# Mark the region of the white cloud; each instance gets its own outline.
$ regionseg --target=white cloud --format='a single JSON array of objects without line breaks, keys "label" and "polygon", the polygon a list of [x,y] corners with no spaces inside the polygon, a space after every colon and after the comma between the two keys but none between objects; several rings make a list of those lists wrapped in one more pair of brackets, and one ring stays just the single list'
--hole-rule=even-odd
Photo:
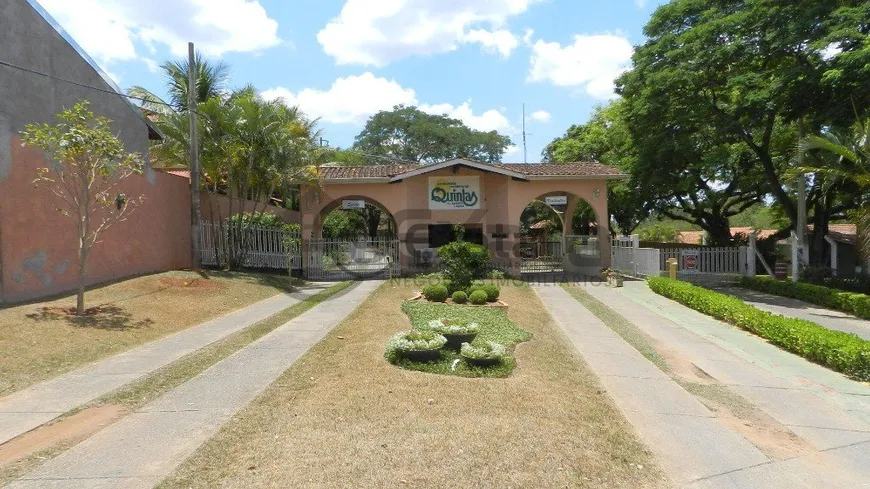
[{"label": "white cloud", "polygon": [[545,123],[550,121],[552,116],[548,111],[543,110],[539,110],[534,112],[529,116],[532,120]]},{"label": "white cloud", "polygon": [[646,7],[647,3],[647,0],[634,0],[634,2],[637,7],[642,9]]},{"label": "white cloud", "polygon": [[593,97],[604,99],[615,97],[613,80],[626,70],[629,65],[633,49],[631,43],[623,36],[610,34],[600,35],[575,35],[573,44],[563,46],[556,42],[536,41],[533,47],[530,73],[528,79],[533,82],[549,82],[557,86],[580,88]]},{"label": "white cloud", "polygon": [[415,90],[404,88],[394,80],[377,77],[368,72],[361,75],[337,79],[328,90],[304,89],[295,94],[285,88],[279,87],[264,91],[262,95],[267,99],[282,98],[287,105],[297,105],[310,116],[320,118],[324,121],[337,124],[348,123],[359,124],[372,115],[382,110],[388,110],[399,104],[416,104]]},{"label": "white cloud", "polygon": [[489,131],[508,132],[512,130],[511,126],[508,120],[500,111],[493,109],[488,110],[476,116],[471,107],[471,99],[458,106],[454,106],[446,103],[432,105],[424,104],[419,106],[419,109],[430,114],[445,115],[451,118],[460,120],[467,126],[472,129],[483,131]]},{"label": "white cloud", "polygon": [[167,45],[175,56],[187,55],[187,41],[195,42],[198,49],[208,55],[219,56],[228,52],[244,52],[257,51],[277,45],[282,41],[277,36],[278,23],[269,16],[258,0],[152,0],[146,3],[139,0],[40,0],[41,4],[88,54],[104,63],[119,60],[129,60],[137,58],[136,41],[143,43],[153,52],[154,44]]},{"label": "white cloud", "polygon": [[394,61],[417,55],[424,56],[453,51],[462,43],[479,43],[486,49],[508,57],[518,44],[517,37],[504,28],[508,18],[524,13],[530,5],[544,0],[491,0],[470,2],[459,0],[346,0],[339,16],[333,19],[318,33],[317,38],[326,53],[335,58],[338,64],[358,64],[382,67]]},{"label": "white cloud", "polygon": [[518,40],[512,33],[506,30],[488,31],[481,29],[472,30],[463,36],[463,42],[477,42],[481,44],[485,51],[497,52],[504,58],[509,57],[513,51],[518,45]]},{"label": "white cloud", "polygon": [[337,124],[362,124],[369,117],[383,110],[389,110],[400,104],[418,106],[420,110],[432,114],[446,115],[460,120],[470,128],[485,131],[511,132],[512,128],[508,120],[499,110],[491,109],[479,114],[474,113],[469,100],[457,106],[448,103],[434,104],[420,104],[413,89],[402,87],[397,81],[375,76],[370,71],[360,75],[337,79],[328,90],[305,88],[296,93],[282,87],[272,88],[261,93],[266,100],[282,99],[287,105],[297,105],[310,116],[320,118],[325,122]]}]

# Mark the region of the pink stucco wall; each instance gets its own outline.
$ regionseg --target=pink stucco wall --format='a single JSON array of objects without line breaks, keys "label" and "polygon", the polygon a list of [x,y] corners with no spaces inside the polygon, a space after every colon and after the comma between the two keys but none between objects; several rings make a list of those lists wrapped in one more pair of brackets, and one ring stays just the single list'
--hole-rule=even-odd
[{"label": "pink stucco wall", "polygon": [[[7,302],[22,301],[71,290],[76,287],[77,241],[75,226],[71,218],[62,216],[56,209],[55,201],[48,188],[34,188],[33,182],[37,168],[48,165],[40,150],[22,147],[19,138],[13,135],[0,143],[8,146],[11,164],[5,173],[0,173],[0,281],[0,300]],[[104,234],[101,242],[93,248],[87,268],[88,283],[93,284],[135,275],[171,269],[191,267],[190,247],[189,180],[149,170],[146,175],[130,177],[119,188],[129,196],[144,195],[146,200],[125,222],[118,223]]]},{"label": "pink stucco wall", "polygon": [[[572,217],[579,198],[588,202],[595,212],[600,237],[609,236],[609,215],[607,207],[607,184],[606,180],[580,179],[561,179],[518,181],[504,175],[460,167],[455,172],[450,168],[410,178],[397,183],[373,183],[327,184],[320,189],[303,187],[301,197],[303,238],[307,239],[319,237],[323,218],[340,204],[342,199],[363,199],[380,206],[390,212],[397,222],[403,265],[411,263],[415,249],[427,247],[428,224],[474,223],[483,225],[485,241],[500,266],[513,269],[520,267],[515,248],[520,239],[520,217],[527,205],[533,200],[549,194],[569,194],[569,204],[566,214]],[[428,177],[453,176],[480,176],[481,204],[479,210],[467,210],[433,211],[428,209]],[[601,266],[610,266],[610,239],[600,239]],[[508,238],[492,239],[493,233],[506,233]]]}]

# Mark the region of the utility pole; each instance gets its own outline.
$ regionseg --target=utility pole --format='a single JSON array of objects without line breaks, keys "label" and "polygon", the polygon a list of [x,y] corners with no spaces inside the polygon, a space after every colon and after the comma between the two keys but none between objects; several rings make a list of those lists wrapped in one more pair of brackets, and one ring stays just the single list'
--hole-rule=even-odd
[{"label": "utility pole", "polygon": [[188,68],[188,101],[189,123],[190,169],[191,209],[191,226],[192,264],[194,269],[201,269],[201,256],[202,242],[200,226],[200,202],[199,185],[200,167],[198,147],[197,124],[196,112],[197,108],[196,93],[196,67],[194,43],[189,41],[188,46],[189,57]]},{"label": "utility pole", "polygon": [[523,103],[522,110],[522,133],[523,143],[524,163],[528,164],[527,157],[527,153],[526,130],[526,126],[525,107],[525,103]]}]

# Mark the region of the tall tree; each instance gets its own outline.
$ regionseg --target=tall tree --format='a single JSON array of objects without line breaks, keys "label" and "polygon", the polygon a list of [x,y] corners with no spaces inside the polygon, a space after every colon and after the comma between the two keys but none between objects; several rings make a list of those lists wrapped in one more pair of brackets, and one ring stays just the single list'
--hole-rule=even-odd
[{"label": "tall tree", "polygon": [[47,187],[57,199],[58,209],[63,215],[74,219],[77,232],[78,262],[78,285],[76,315],[83,316],[87,264],[92,248],[99,242],[103,233],[117,223],[127,219],[144,197],[129,197],[119,191],[118,187],[127,177],[143,173],[143,163],[139,154],[126,152],[122,143],[112,130],[110,119],[96,116],[88,107],[88,103],[83,101],[57,114],[57,124],[28,124],[22,134],[24,144],[42,149],[50,160],[57,164],[38,169],[34,185]]},{"label": "tall tree", "polygon": [[784,0],[674,0],[656,10],[644,29],[648,40],[634,52],[632,69],[618,80],[618,92],[625,98],[634,135],[662,141],[689,128],[709,127],[717,134],[734,138],[721,141],[728,144],[743,143],[752,157],[751,166],[759,168],[768,190],[795,227],[797,219],[797,207],[793,193],[794,184],[785,178],[799,132],[840,121],[852,106],[867,107],[870,96],[866,81],[870,64],[870,11],[862,0],[826,0],[799,2]]},{"label": "tall tree", "polygon": [[[177,61],[167,61],[160,66],[166,82],[166,89],[170,99],[165,100],[142,86],[135,86],[128,89],[128,95],[139,98],[143,108],[158,114],[166,115],[174,111],[186,113],[188,108],[189,79],[188,74],[189,60],[185,58]],[[203,103],[213,98],[221,98],[228,94],[229,66],[221,62],[217,62],[204,58],[201,53],[197,52],[194,59],[195,63],[195,98],[198,103]]]},{"label": "tall tree", "polygon": [[460,157],[464,157],[489,162],[499,162],[511,143],[510,138],[499,134],[495,131],[486,132],[470,129],[460,121],[446,116],[429,114],[411,106],[397,105],[390,111],[378,112],[368,120],[364,128],[356,137],[353,149],[373,155],[387,156],[401,161],[429,163]]},{"label": "tall tree", "polygon": [[[625,121],[625,105],[619,100],[604,106],[597,107],[587,124],[572,125],[563,136],[555,138],[542,152],[542,159],[546,162],[562,163],[582,161],[596,161],[616,167],[629,174],[637,163],[638,155],[634,141]],[[652,206],[646,187],[633,178],[627,182],[619,182],[609,185],[608,194],[608,205],[611,216],[618,230],[624,234],[631,234],[641,222],[649,216]]]},{"label": "tall tree", "polygon": [[[814,176],[813,180],[821,183],[815,187],[827,190],[836,185],[849,184],[853,185],[854,193],[847,197],[855,220],[858,228],[861,253],[864,258],[870,256],[870,184],[870,119],[854,123],[850,131],[844,131],[828,128],[819,135],[808,136],[800,142],[799,149],[802,165],[795,170],[799,173],[809,173]],[[821,235],[827,234],[827,229],[818,228],[814,234]]]}]

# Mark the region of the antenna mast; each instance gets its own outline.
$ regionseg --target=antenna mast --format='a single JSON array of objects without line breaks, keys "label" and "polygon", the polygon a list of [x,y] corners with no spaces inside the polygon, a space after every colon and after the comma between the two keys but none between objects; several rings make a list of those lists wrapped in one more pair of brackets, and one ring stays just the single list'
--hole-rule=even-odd
[{"label": "antenna mast", "polygon": [[523,103],[522,110],[522,133],[523,143],[524,163],[528,164],[527,157],[526,131],[525,103]]}]

